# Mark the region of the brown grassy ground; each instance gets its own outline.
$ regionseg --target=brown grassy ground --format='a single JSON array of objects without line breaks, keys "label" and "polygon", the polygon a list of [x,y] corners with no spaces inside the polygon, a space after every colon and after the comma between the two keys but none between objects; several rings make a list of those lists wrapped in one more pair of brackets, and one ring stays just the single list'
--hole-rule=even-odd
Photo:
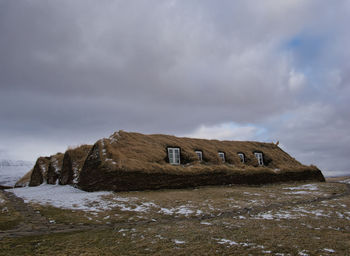
[{"label": "brown grassy ground", "polygon": [[107,210],[95,212],[72,210],[64,210],[48,206],[34,205],[35,209],[48,219],[62,225],[89,228],[79,231],[58,233],[50,232],[44,235],[38,235],[34,232],[30,235],[17,235],[9,231],[0,242],[0,255],[164,255],[168,254],[177,255],[350,255],[350,201],[349,188],[346,184],[325,182],[327,183],[310,183],[278,184],[259,186],[223,186],[192,189],[113,193],[103,198],[105,204],[109,206]]},{"label": "brown grassy ground", "polygon": [[326,179],[328,183],[329,182],[341,182],[345,180],[350,180],[350,176],[343,176],[341,177],[329,177]]},{"label": "brown grassy ground", "polygon": [[15,210],[4,195],[0,193],[0,231],[7,230],[11,229],[18,225],[22,220],[23,219],[21,215]]}]

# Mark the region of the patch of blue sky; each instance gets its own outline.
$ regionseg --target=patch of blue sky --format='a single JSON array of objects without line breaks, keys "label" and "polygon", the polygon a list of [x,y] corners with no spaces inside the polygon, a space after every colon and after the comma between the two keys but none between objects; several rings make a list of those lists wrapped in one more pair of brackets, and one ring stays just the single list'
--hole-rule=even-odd
[{"label": "patch of blue sky", "polygon": [[300,34],[292,37],[281,43],[280,51],[287,51],[292,52],[297,59],[299,65],[308,66],[315,63],[319,58],[323,56],[327,48],[327,43],[328,45],[330,39],[324,35],[304,34]]},{"label": "patch of blue sky", "polygon": [[[331,64],[328,59],[329,54],[327,50],[332,43],[331,39],[329,35],[323,34],[318,34],[308,33],[304,32],[293,36],[286,40],[281,43],[279,51],[283,52],[287,52],[292,55],[293,61],[293,65],[295,70],[302,73],[307,79],[308,83],[307,87],[303,91],[303,95],[308,95],[310,98],[310,94],[306,91],[314,91],[311,95],[315,96],[321,93],[320,89],[324,87],[325,74]],[[300,98],[303,98],[302,94]]]},{"label": "patch of blue sky", "polygon": [[260,141],[266,141],[269,136],[268,137],[269,131],[269,130],[266,126],[254,124],[253,123],[249,123],[245,125],[249,127],[254,127],[255,131],[254,134],[254,138],[252,138],[252,139]]},{"label": "patch of blue sky", "polygon": [[302,44],[302,39],[300,37],[296,36],[296,37],[291,38],[289,41],[285,42],[284,46],[286,47],[284,48],[290,49],[294,49],[300,47]]},{"label": "patch of blue sky", "polygon": [[238,123],[231,121],[221,123],[212,125],[203,125],[199,126],[196,130],[189,134],[183,135],[186,137],[202,138],[209,139],[232,140],[261,140],[267,137],[264,134],[268,133],[264,126],[259,125],[251,123]]}]

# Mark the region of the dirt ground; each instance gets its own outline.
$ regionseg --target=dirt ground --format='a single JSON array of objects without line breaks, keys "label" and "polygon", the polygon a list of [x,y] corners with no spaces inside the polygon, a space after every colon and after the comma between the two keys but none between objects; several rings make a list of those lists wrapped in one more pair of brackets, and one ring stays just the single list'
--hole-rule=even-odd
[{"label": "dirt ground", "polygon": [[326,183],[297,183],[275,184],[260,186],[216,186],[191,189],[115,193],[102,197],[104,210],[86,210],[66,209],[35,203],[26,203],[9,190],[0,191],[0,255],[154,255],[164,255],[170,253],[174,255],[350,255],[350,185],[342,182],[349,181],[349,177],[329,178]]}]

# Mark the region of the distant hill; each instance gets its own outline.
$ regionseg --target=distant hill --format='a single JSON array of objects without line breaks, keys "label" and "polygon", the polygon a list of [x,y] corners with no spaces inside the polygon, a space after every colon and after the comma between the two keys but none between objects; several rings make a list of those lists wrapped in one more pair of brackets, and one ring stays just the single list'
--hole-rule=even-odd
[{"label": "distant hill", "polygon": [[33,164],[34,163],[30,161],[16,160],[12,160],[0,159],[0,169],[1,167],[16,166],[32,166]]},{"label": "distant hill", "polygon": [[16,182],[18,180],[33,167],[34,163],[29,161],[17,160],[0,159],[0,185],[7,186],[13,186]]}]

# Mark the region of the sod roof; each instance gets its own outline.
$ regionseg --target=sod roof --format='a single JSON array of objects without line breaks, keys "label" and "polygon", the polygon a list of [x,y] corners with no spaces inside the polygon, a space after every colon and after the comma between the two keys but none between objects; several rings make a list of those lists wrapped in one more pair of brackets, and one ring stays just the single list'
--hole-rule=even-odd
[{"label": "sod roof", "polygon": [[61,185],[78,183],[77,182],[78,178],[83,165],[87,155],[89,152],[92,146],[90,145],[84,145],[86,144],[75,147],[77,148],[72,148],[67,150],[64,155],[62,165],[62,170],[60,174],[59,180]]},{"label": "sod roof", "polygon": [[29,171],[21,178],[16,182],[15,187],[24,187],[28,185],[29,185],[29,184],[33,170],[33,168]]},{"label": "sod roof", "polygon": [[[248,141],[226,141],[186,138],[158,134],[150,135],[146,135],[138,133],[119,131],[110,136],[108,139],[99,140],[95,145],[99,148],[99,152],[102,163],[109,171],[115,170],[156,172],[165,170],[178,172],[217,168],[223,169],[227,168],[241,169],[258,167],[259,165],[254,153],[259,152],[263,154],[264,166],[258,168],[281,169],[301,168],[304,166],[273,143],[268,143]],[[176,147],[180,148],[181,166],[170,165],[167,152],[167,147]],[[225,163],[222,162],[218,155],[218,152],[225,152]],[[195,152],[197,150],[202,151],[203,161],[199,161],[198,157]],[[245,157],[245,161],[243,164],[237,153],[243,153]]]}]

